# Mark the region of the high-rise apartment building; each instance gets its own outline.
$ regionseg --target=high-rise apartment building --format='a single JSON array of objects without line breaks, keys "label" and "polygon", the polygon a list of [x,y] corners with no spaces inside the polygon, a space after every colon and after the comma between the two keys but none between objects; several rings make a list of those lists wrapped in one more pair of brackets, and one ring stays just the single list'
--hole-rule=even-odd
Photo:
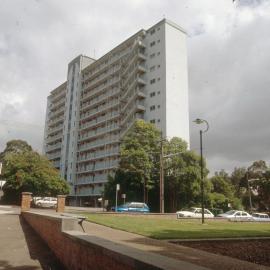
[{"label": "high-rise apartment building", "polygon": [[189,120],[187,64],[186,33],[177,25],[164,19],[147,30],[141,30],[97,60],[84,56],[78,56],[68,66],[67,81],[52,91],[48,97],[44,141],[44,152],[71,186],[70,202],[77,202],[81,205],[86,202],[93,203],[101,194],[107,179],[108,174],[112,173],[118,164],[120,140],[131,126],[136,119],[143,119],[156,125],[162,132],[163,136],[171,137],[175,136],[180,137],[189,142]]}]

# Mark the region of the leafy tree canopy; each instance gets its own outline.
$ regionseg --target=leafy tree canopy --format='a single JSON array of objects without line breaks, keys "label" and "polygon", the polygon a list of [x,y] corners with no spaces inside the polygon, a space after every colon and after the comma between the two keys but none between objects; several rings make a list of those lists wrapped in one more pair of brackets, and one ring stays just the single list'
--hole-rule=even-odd
[{"label": "leafy tree canopy", "polygon": [[[112,206],[115,202],[115,189],[117,183],[121,185],[120,194],[125,193],[128,201],[143,201],[148,202],[152,211],[158,211],[159,207],[160,171],[161,137],[160,131],[153,125],[142,120],[137,120],[133,126],[122,140],[120,155],[120,163],[114,177],[110,176],[105,188],[105,198],[109,200]],[[173,138],[169,140],[162,139],[164,154],[164,174],[165,196],[165,207],[166,211],[174,211],[187,205],[191,205],[198,204],[200,191],[200,157],[195,152],[187,150],[187,143],[179,138]],[[208,171],[204,171],[206,176]]]},{"label": "leafy tree canopy", "polygon": [[58,172],[52,165],[47,158],[40,155],[31,148],[26,142],[18,141],[11,141],[7,144],[7,148],[1,154],[3,158],[3,178],[7,181],[3,188],[4,192],[4,196],[3,199],[9,202],[19,203],[21,192],[25,191],[32,192],[34,196],[55,196],[58,194],[68,194],[69,188],[65,180],[60,177]]}]

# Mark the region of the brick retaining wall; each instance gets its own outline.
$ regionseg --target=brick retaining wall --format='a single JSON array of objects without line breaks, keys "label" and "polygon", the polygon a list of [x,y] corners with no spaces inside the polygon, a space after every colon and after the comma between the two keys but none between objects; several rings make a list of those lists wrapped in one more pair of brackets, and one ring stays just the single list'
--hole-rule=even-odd
[{"label": "brick retaining wall", "polygon": [[125,246],[108,240],[83,233],[79,229],[78,220],[74,218],[28,211],[21,213],[23,217],[44,240],[66,268],[72,270],[135,270],[160,270],[164,269],[171,270],[182,269],[189,270],[187,269],[201,270],[205,268],[159,255],[136,249],[132,247]]}]

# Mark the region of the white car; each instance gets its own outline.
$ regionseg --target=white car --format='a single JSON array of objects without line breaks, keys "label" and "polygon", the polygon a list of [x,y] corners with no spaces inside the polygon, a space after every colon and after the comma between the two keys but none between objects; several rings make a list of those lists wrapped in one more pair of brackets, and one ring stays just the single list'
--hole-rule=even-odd
[{"label": "white car", "polygon": [[253,221],[264,222],[268,222],[266,221],[270,222],[270,218],[268,214],[264,213],[253,213],[252,215],[252,219]]},{"label": "white car", "polygon": [[[198,208],[192,207],[193,208],[186,209],[179,211],[176,212],[177,216],[177,218],[187,217],[198,218],[202,218],[202,208]],[[204,217],[207,218],[214,218],[214,216],[208,209],[204,209]]]},{"label": "white car", "polygon": [[51,197],[44,197],[34,200],[34,204],[39,207],[50,208],[55,208],[57,204],[57,198]]},{"label": "white car", "polygon": [[227,219],[231,221],[250,221],[252,220],[252,216],[248,213],[244,211],[236,210],[231,210],[223,214],[219,214],[218,217],[226,218]]}]

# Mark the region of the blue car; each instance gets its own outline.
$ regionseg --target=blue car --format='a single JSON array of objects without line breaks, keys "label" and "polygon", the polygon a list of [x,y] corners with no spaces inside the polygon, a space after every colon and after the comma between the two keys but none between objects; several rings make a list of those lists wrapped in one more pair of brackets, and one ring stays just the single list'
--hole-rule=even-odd
[{"label": "blue car", "polygon": [[[130,202],[125,204],[117,206],[116,212],[132,212],[145,213],[149,213],[150,211],[148,206],[147,205],[147,204],[139,202]],[[111,207],[112,211],[115,211],[115,207]]]}]

